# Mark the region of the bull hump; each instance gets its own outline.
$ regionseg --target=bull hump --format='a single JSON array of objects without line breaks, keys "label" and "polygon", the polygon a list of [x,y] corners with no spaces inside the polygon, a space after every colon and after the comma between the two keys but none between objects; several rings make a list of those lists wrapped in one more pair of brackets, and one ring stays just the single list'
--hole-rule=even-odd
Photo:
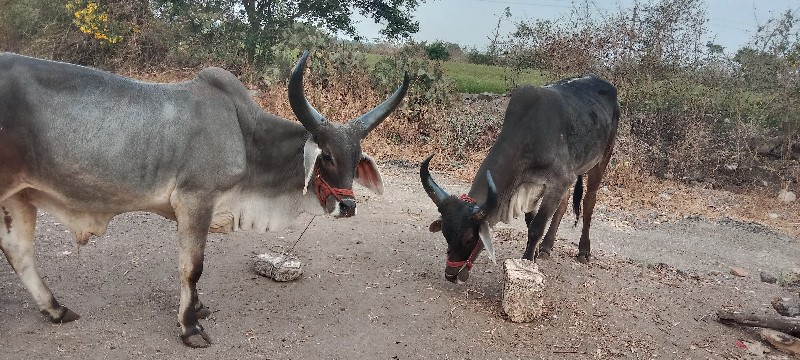
[{"label": "bull hump", "polygon": [[247,90],[238,78],[230,72],[224,69],[216,67],[210,67],[204,69],[199,72],[197,77],[204,82],[227,93],[241,92]]}]

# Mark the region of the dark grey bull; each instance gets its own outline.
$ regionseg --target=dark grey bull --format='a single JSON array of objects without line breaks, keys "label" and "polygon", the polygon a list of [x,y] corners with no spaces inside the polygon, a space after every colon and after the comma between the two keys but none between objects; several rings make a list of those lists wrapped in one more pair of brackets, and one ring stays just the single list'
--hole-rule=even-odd
[{"label": "dark grey bull", "polygon": [[0,218],[0,247],[45,316],[56,323],[74,321],[80,316],[59,304],[41,278],[35,265],[34,236],[37,208],[53,214],[71,231],[79,244],[86,244],[91,235],[102,236],[113,216],[126,212],[149,211],[177,221],[181,286],[178,318],[183,342],[190,347],[205,347],[211,342],[198,320],[210,314],[198,297],[196,285],[202,273],[205,243],[211,222],[232,221],[232,229],[265,231],[279,226],[303,212],[344,217],[355,215],[353,180],[380,194],[384,188],[373,160],[361,152],[360,141],[401,103],[408,86],[408,77],[393,95],[374,109],[344,125],[331,124],[305,100],[302,81],[308,52],[297,63],[289,83],[289,101],[300,123],[286,120],[265,112],[254,103],[242,83],[232,74],[220,68],[203,69],[194,80],[172,84],[144,83],[90,68],[5,53],[0,53]]},{"label": "dark grey bull", "polygon": [[[558,227],[567,206],[570,186],[575,183],[574,207],[577,217],[580,212],[580,202],[582,194],[582,175],[588,174],[586,195],[583,199],[584,210],[582,231],[577,259],[582,263],[590,260],[589,230],[598,188],[612,153],[620,115],[616,89],[609,83],[594,76],[563,80],[544,87],[527,86],[517,89],[511,97],[500,134],[474,179],[469,193],[458,197],[450,195],[431,178],[428,168],[432,155],[421,164],[421,180],[424,188],[438,208],[442,218],[431,223],[430,231],[442,231],[448,245],[445,278],[453,282],[467,281],[473,261],[485,247],[493,261],[494,257],[490,230],[499,220],[506,223],[524,213],[528,231],[528,242],[522,257],[529,260],[550,255]],[[550,225],[542,243],[542,237],[549,219]]]}]

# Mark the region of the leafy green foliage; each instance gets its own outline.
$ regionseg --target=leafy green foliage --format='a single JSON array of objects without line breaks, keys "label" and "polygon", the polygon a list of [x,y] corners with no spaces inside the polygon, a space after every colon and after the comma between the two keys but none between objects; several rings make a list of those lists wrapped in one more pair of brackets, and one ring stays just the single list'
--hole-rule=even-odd
[{"label": "leafy green foliage", "polygon": [[498,62],[498,58],[494,56],[484,52],[482,52],[476,49],[473,49],[467,52],[467,61],[473,64],[488,65],[492,65]]},{"label": "leafy green foliage", "polygon": [[418,25],[412,18],[411,14],[418,4],[419,0],[364,1],[352,0],[341,1],[327,0],[296,1],[284,0],[230,0],[226,1],[208,0],[193,1],[183,0],[153,0],[158,9],[157,13],[170,24],[188,24],[188,30],[201,37],[218,33],[228,37],[229,41],[242,52],[248,63],[260,66],[270,62],[275,54],[274,46],[286,42],[291,36],[295,24],[304,23],[333,32],[340,32],[358,38],[352,19],[354,10],[378,22],[385,22],[387,26],[380,32],[389,38],[402,38],[418,31]]},{"label": "leafy green foliage", "polygon": [[703,41],[706,30],[705,3],[701,0],[643,0],[634,2],[631,8],[597,15],[588,2],[576,5],[568,18],[558,22],[542,20],[518,23],[515,31],[504,44],[502,62],[513,69],[537,68],[552,80],[592,72],[609,80],[617,86],[624,116],[620,135],[628,144],[625,155],[644,170],[660,175],[667,173],[686,179],[700,179],[713,174],[720,175],[725,164],[735,163],[741,169],[760,166],[756,152],[758,136],[777,131],[788,139],[797,138],[800,121],[800,74],[796,60],[800,48],[799,21],[789,11],[758,28],[753,42],[729,59],[721,46]]},{"label": "leafy green foliage", "polygon": [[444,43],[440,41],[436,41],[436,42],[429,44],[425,46],[425,50],[427,54],[428,59],[433,60],[450,60],[450,54],[447,47]]},{"label": "leafy green foliage", "polygon": [[452,84],[445,78],[443,69],[439,63],[429,61],[401,52],[393,56],[385,56],[376,63],[372,72],[373,84],[376,89],[389,89],[395,86],[399,82],[398,75],[407,71],[413,80],[413,84],[406,97],[407,106],[412,109],[422,111],[428,106],[447,106],[451,101],[451,95],[453,91]]}]

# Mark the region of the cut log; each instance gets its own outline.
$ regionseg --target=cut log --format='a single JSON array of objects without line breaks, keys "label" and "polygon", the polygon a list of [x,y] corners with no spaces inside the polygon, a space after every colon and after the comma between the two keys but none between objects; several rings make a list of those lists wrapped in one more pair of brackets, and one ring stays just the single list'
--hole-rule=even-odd
[{"label": "cut log", "polygon": [[773,329],[792,335],[800,335],[800,318],[787,317],[776,315],[766,315],[748,314],[725,311],[719,311],[717,314],[719,321],[725,323],[736,323],[749,326],[757,327],[761,327]]},{"label": "cut log", "polygon": [[762,329],[760,334],[762,339],[770,343],[777,349],[795,356],[795,357],[800,356],[800,339],[772,329]]}]

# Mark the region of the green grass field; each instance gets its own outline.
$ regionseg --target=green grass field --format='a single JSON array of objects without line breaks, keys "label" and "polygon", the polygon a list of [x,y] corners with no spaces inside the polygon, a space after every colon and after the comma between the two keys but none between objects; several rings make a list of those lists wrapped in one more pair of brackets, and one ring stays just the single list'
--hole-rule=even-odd
[{"label": "green grass field", "polygon": [[[441,63],[446,77],[452,81],[457,92],[464,93],[481,93],[486,92],[502,94],[508,92],[513,84],[521,85],[525,84],[542,85],[545,83],[545,78],[538,70],[527,70],[519,72],[515,72],[508,68],[497,66],[473,64],[463,62],[445,61]],[[373,65],[381,59],[381,55],[367,53],[366,56],[368,64]]]},{"label": "green grass field", "polygon": [[447,77],[452,80],[458,92],[467,93],[480,93],[484,92],[499,93],[505,93],[509,91],[512,84],[523,85],[523,84],[542,85],[545,83],[545,79],[539,71],[533,70],[527,70],[520,72],[515,72],[508,68],[497,66],[484,65],[447,61],[442,63],[443,68]]}]

